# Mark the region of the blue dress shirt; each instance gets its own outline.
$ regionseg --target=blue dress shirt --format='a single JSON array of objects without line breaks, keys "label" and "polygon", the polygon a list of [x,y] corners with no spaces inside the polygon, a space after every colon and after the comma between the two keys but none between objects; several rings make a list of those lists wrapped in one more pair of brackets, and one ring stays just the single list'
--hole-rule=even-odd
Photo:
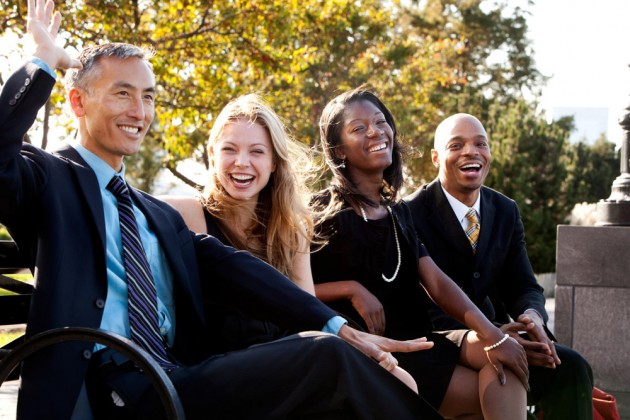
[{"label": "blue dress shirt", "polygon": [[[117,205],[117,200],[114,196],[106,187],[113,176],[118,175],[124,178],[124,166],[119,174],[110,166],[96,155],[79,144],[72,145],[94,171],[97,178],[103,203],[106,233],[106,261],[108,285],[108,291],[101,328],[118,333],[126,337],[130,337],[128,314],[128,301],[126,277],[123,258],[123,252]],[[155,281],[158,300],[158,322],[161,334],[166,337],[169,344],[173,342],[175,321],[175,311],[173,297],[173,277],[165,255],[156,236],[150,229],[146,217],[134,204],[134,210],[142,243]]]}]

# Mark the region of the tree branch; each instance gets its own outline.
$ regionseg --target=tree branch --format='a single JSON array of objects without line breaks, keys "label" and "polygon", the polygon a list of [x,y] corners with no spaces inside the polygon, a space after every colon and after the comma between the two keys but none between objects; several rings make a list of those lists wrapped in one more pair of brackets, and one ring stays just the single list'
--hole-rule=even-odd
[{"label": "tree branch", "polygon": [[197,183],[193,181],[187,177],[177,170],[176,166],[171,162],[166,163],[166,167],[175,177],[179,179],[186,184],[194,188],[199,191],[200,190],[202,190],[204,186]]}]

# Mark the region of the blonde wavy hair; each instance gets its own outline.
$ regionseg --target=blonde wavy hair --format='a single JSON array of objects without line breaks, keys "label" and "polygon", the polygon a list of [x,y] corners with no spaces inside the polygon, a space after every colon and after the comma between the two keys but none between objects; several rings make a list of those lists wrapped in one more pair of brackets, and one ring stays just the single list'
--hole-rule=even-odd
[{"label": "blonde wavy hair", "polygon": [[[225,106],[215,121],[210,134],[207,149],[210,162],[209,169],[210,174],[209,181],[202,193],[201,202],[209,212],[220,221],[220,228],[234,247],[248,251],[265,261],[289,277],[293,279],[293,260],[297,252],[307,252],[313,235],[313,217],[307,204],[309,195],[307,183],[315,174],[313,160],[307,147],[293,139],[281,119],[259,94],[246,94],[235,99]],[[258,124],[265,128],[270,135],[276,169],[271,175],[268,184],[261,190],[255,211],[251,211],[251,224],[245,231],[245,240],[234,231],[236,214],[248,208],[244,202],[231,197],[220,183],[213,157],[213,147],[221,137],[224,127],[241,119]]]}]

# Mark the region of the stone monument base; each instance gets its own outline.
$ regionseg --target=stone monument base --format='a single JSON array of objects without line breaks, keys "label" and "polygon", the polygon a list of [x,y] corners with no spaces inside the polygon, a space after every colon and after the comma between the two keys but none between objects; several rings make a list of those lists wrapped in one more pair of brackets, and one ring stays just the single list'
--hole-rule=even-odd
[{"label": "stone monument base", "polygon": [[558,227],[555,325],[555,334],[558,341],[579,351],[591,364],[597,386],[617,397],[622,418],[630,418],[630,226],[570,226],[562,225]]},{"label": "stone monument base", "polygon": [[630,226],[630,201],[618,202],[603,200],[597,203],[597,219],[596,226],[622,225]]}]

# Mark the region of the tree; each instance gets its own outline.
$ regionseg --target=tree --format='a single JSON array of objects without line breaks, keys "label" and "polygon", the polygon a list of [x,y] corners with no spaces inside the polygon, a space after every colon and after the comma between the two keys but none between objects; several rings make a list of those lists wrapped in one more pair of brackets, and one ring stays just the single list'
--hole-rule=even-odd
[{"label": "tree", "polygon": [[572,116],[549,123],[526,102],[522,100],[507,108],[498,105],[491,107],[486,128],[490,137],[493,162],[486,184],[515,200],[519,206],[525,227],[528,254],[536,272],[547,272],[555,270],[555,249],[557,224],[564,223],[573,205],[568,196],[566,181],[568,174],[569,151],[568,138],[573,127]]},{"label": "tree", "polygon": [[[111,41],[120,41],[151,46],[158,52],[152,63],[159,83],[157,122],[147,138],[147,144],[158,143],[167,151],[162,160],[168,167],[174,168],[177,161],[202,150],[211,123],[217,113],[229,100],[242,93],[256,91],[264,92],[280,114],[285,116],[305,143],[314,144],[318,139],[317,121],[323,106],[335,90],[364,81],[352,77],[352,69],[358,66],[369,49],[373,55],[380,44],[387,44],[396,2],[386,5],[377,0],[368,0],[360,3],[346,0],[264,1],[247,1],[213,2],[166,0],[154,1],[68,0],[57,5],[64,17],[64,31],[61,36],[69,47],[80,49],[89,44]],[[23,2],[9,1],[0,13],[4,27],[20,33],[24,32],[22,21],[26,6]]]},{"label": "tree", "polygon": [[[158,122],[150,133],[146,143],[159,145],[166,150],[160,162],[173,170],[178,161],[195,153],[200,155],[211,124],[218,111],[231,99],[242,93],[256,91],[264,93],[280,115],[284,115],[298,138],[309,145],[317,145],[319,115],[326,102],[339,91],[365,83],[373,85],[394,111],[409,148],[421,153],[426,149],[427,139],[442,115],[451,111],[467,88],[491,90],[504,84],[479,84],[479,64],[468,65],[467,61],[474,57],[480,63],[496,44],[515,45],[511,50],[519,50],[525,42],[522,21],[506,19],[497,11],[481,12],[480,2],[444,2],[451,14],[448,18],[449,32],[437,31],[442,22],[425,19],[420,5],[413,9],[401,6],[398,1],[367,0],[361,3],[347,0],[255,1],[210,2],[169,0],[150,1],[68,0],[56,5],[64,16],[65,32],[61,34],[67,45],[79,49],[88,44],[109,41],[122,41],[152,46],[158,51],[153,65],[159,82]],[[23,34],[24,1],[6,1],[0,16],[5,28]],[[416,171],[414,166],[423,167],[421,160],[416,160],[410,169],[410,181],[424,179],[425,170]],[[483,47],[469,41],[473,36],[475,40],[486,40]],[[429,9],[439,2],[432,1],[424,9]],[[504,72],[510,73],[511,64]]]},{"label": "tree", "polygon": [[606,136],[602,133],[598,139],[591,145],[586,141],[581,141],[571,146],[569,166],[569,176],[567,180],[568,196],[572,205],[580,203],[595,203],[610,196],[612,183],[619,174],[619,153],[615,151],[615,144],[607,140]]},{"label": "tree", "polygon": [[[423,33],[436,39],[456,39],[465,46],[459,61],[460,72],[467,80],[466,86],[472,86],[477,90],[482,91],[496,100],[509,100],[521,96],[523,89],[538,92],[544,79],[535,67],[531,43],[527,36],[528,27],[527,22],[528,11],[506,0],[490,2],[482,0],[425,0],[422,6],[410,7],[409,12],[413,19],[413,25],[418,28],[422,28]],[[533,2],[529,0],[525,3],[530,6]]]}]

